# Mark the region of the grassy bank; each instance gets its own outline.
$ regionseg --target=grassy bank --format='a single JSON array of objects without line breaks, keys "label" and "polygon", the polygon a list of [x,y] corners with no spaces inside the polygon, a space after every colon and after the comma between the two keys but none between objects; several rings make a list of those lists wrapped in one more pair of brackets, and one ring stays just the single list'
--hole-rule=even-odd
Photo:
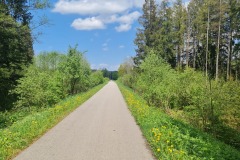
[{"label": "grassy bank", "polygon": [[212,137],[181,122],[173,119],[161,112],[160,108],[150,107],[148,106],[145,101],[130,89],[124,86],[120,83],[117,83],[128,105],[130,110],[136,121],[140,127],[150,146],[156,158],[160,160],[164,159],[173,160],[197,159],[220,160],[233,160],[240,159],[240,152],[233,148],[223,143],[216,140]]},{"label": "grassy bank", "polygon": [[4,129],[0,129],[0,160],[9,159],[13,157],[22,150],[28,146],[35,140],[45,133],[49,129],[56,125],[60,121],[75,109],[87,100],[103,87],[106,83],[100,85],[95,87],[84,93],[74,96],[68,98],[62,101],[53,107],[44,109],[45,110],[27,116],[21,120],[16,122],[10,126]]}]

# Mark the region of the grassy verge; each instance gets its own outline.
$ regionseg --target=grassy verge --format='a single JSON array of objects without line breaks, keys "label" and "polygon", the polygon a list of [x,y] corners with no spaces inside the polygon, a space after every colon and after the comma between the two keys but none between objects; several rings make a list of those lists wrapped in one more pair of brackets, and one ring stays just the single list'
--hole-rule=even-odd
[{"label": "grassy verge", "polygon": [[53,107],[52,108],[48,108],[40,112],[29,115],[21,120],[14,123],[14,124],[7,128],[0,130],[0,160],[10,159],[14,156],[19,152],[28,146],[35,140],[38,138],[48,130],[54,126],[65,117],[80,105],[90,98],[92,96],[103,87],[107,83],[104,83],[84,93],[74,96],[68,98],[62,101]]},{"label": "grassy verge", "polygon": [[240,152],[233,148],[223,143],[216,140],[212,137],[181,122],[173,119],[161,112],[159,108],[151,107],[147,106],[146,102],[140,97],[130,89],[124,86],[118,82],[118,85],[128,105],[130,110],[136,121],[140,127],[150,146],[156,158],[160,160],[164,159],[173,160],[203,159],[210,160],[233,160],[240,159]]}]

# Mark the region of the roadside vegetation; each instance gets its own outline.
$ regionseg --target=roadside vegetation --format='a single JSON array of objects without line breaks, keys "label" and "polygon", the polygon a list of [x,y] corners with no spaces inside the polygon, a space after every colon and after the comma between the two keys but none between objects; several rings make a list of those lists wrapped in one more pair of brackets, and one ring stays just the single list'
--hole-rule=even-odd
[{"label": "roadside vegetation", "polygon": [[204,159],[229,160],[233,160],[240,159],[240,152],[234,148],[221,142],[216,140],[215,138],[180,121],[172,118],[168,115],[163,112],[158,108],[149,106],[146,101],[135,92],[118,81],[118,85],[129,107],[129,108],[137,123],[140,127],[150,146],[156,158],[160,160],[165,159],[172,160],[195,159]]},{"label": "roadside vegetation", "polygon": [[29,145],[68,114],[89,98],[95,93],[108,81],[108,77],[113,78],[117,78],[117,74],[109,72],[105,69],[104,71],[96,70],[91,70],[90,66],[83,53],[77,49],[77,45],[68,49],[67,53],[51,52],[44,52],[34,56],[33,44],[37,37],[33,34],[33,30],[48,23],[47,17],[33,17],[33,11],[46,9],[50,7],[49,1],[45,0],[34,0],[8,1],[0,1],[0,54],[0,159],[9,159]]},{"label": "roadside vegetation", "polygon": [[[177,150],[179,154],[184,147],[188,148],[183,151],[187,156],[185,159],[204,159],[203,153],[206,155],[205,159],[239,159],[240,143],[240,83],[239,79],[240,41],[240,24],[238,19],[240,18],[240,2],[235,0],[218,1],[214,0],[190,0],[187,6],[180,0],[172,2],[164,0],[160,2],[153,0],[146,0],[142,9],[143,13],[139,20],[140,25],[134,42],[136,46],[136,56],[129,59],[120,65],[118,72],[120,82],[134,90],[134,92],[146,101],[147,105],[143,107],[143,113],[149,113],[150,117],[141,122],[138,119],[140,113],[136,113],[136,120],[144,127],[148,128],[147,132],[151,130],[156,137],[164,132],[166,134],[162,126],[167,126],[161,121],[167,121],[168,128],[176,128],[173,130],[164,129],[168,131],[179,133],[180,141],[178,136],[173,137],[180,142],[168,143],[171,145],[162,149],[161,145],[165,142],[157,143],[153,142],[148,138],[150,144],[155,147],[155,154],[158,155],[157,150],[159,146],[159,158],[166,159],[161,152]],[[227,151],[224,153],[218,149],[224,150],[225,146]],[[143,133],[148,137],[151,136],[146,133]],[[220,147],[215,149],[214,145]],[[156,123],[154,126],[150,123]],[[174,149],[170,148],[172,144]]]},{"label": "roadside vegetation", "polygon": [[[107,82],[99,85],[89,90],[89,91],[72,96],[69,97],[50,107],[34,111],[32,109],[31,113],[28,113],[28,116],[23,117],[21,120],[16,121],[11,125],[0,130],[0,160],[14,158],[12,157],[25,148],[29,146],[32,142],[38,138],[43,134],[49,129],[54,126],[65,117],[84,102],[87,100],[103,87]],[[26,113],[22,111],[23,115]],[[18,115],[20,113],[14,113]]]},{"label": "roadside vegetation", "polygon": [[22,77],[17,80],[17,84],[14,89],[9,91],[9,94],[15,94],[17,101],[13,102],[14,106],[11,110],[7,110],[0,112],[0,159],[9,159],[25,148],[49,129],[58,123],[62,119],[93,95],[106,84],[109,78],[104,78],[102,71],[92,71],[89,64],[84,57],[84,54],[77,50],[77,46],[73,47],[69,47],[67,54],[62,54],[55,52],[48,52],[42,53],[34,57],[32,65],[31,64],[23,70],[24,73]]}]

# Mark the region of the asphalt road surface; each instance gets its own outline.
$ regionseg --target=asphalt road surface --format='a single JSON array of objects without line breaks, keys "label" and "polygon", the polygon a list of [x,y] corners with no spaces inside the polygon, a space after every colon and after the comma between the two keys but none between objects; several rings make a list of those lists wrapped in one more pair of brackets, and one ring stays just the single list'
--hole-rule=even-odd
[{"label": "asphalt road surface", "polygon": [[29,147],[14,158],[17,160],[153,160],[154,158],[145,141],[139,128],[136,124],[129,110],[128,110],[120,91],[114,81],[110,81],[108,84],[91,98],[73,112]]}]

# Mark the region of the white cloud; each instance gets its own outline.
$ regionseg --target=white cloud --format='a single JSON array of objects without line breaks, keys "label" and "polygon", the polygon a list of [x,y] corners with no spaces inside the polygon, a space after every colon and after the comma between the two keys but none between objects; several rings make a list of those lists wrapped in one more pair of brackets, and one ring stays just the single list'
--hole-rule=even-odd
[{"label": "white cloud", "polygon": [[92,18],[80,19],[82,18],[75,19],[71,25],[73,27],[78,30],[89,30],[100,29],[104,29],[105,27],[104,23],[100,20],[95,17],[90,17]]},{"label": "white cloud", "polygon": [[66,14],[78,14],[82,16],[88,17],[84,19],[83,18],[79,18],[74,20],[71,26],[78,30],[86,30],[101,29],[105,29],[108,23],[109,24],[113,23],[117,23],[120,25],[116,27],[115,26],[116,31],[121,32],[130,30],[133,23],[138,19],[141,14],[137,11],[129,12],[135,8],[139,9],[143,6],[144,0],[106,0],[102,1],[98,0],[58,0],[58,1],[55,5],[53,10],[51,11]]},{"label": "white cloud", "polygon": [[115,28],[117,32],[124,32],[130,30],[132,27],[133,22],[139,18],[141,14],[137,11],[127,14],[124,15],[116,19],[116,21],[120,23],[120,25],[116,27]]},{"label": "white cloud", "polygon": [[103,63],[98,65],[98,69],[102,69],[107,68],[110,66],[107,64]]},{"label": "white cloud", "polygon": [[120,32],[127,31],[131,29],[131,25],[135,22],[134,21],[138,19],[141,14],[137,11],[131,13],[122,15],[122,16],[113,15],[109,16],[102,16],[94,17],[83,19],[79,18],[74,20],[74,21],[71,26],[78,30],[88,30],[99,29],[103,29],[107,28],[105,26],[110,23],[119,23],[119,26],[115,27],[116,31]]},{"label": "white cloud", "polygon": [[125,32],[131,29],[131,25],[129,24],[122,24],[116,27],[115,28],[117,32]]},{"label": "white cloud", "polygon": [[91,64],[91,69],[97,69],[97,70],[101,69],[105,69],[105,68],[110,71],[117,71],[120,65],[111,65],[104,63],[102,63],[97,65],[95,64]]},{"label": "white cloud", "polygon": [[59,0],[54,6],[53,12],[58,12],[64,14],[72,14],[89,15],[108,14],[122,13],[130,9],[135,7],[140,8],[144,2],[144,0],[97,0]]},{"label": "white cloud", "polygon": [[117,21],[121,22],[119,23],[132,24],[133,22],[133,21],[137,20],[140,16],[141,15],[138,11],[134,11],[136,12],[133,12],[129,14],[124,15],[120,17],[119,17]]}]

